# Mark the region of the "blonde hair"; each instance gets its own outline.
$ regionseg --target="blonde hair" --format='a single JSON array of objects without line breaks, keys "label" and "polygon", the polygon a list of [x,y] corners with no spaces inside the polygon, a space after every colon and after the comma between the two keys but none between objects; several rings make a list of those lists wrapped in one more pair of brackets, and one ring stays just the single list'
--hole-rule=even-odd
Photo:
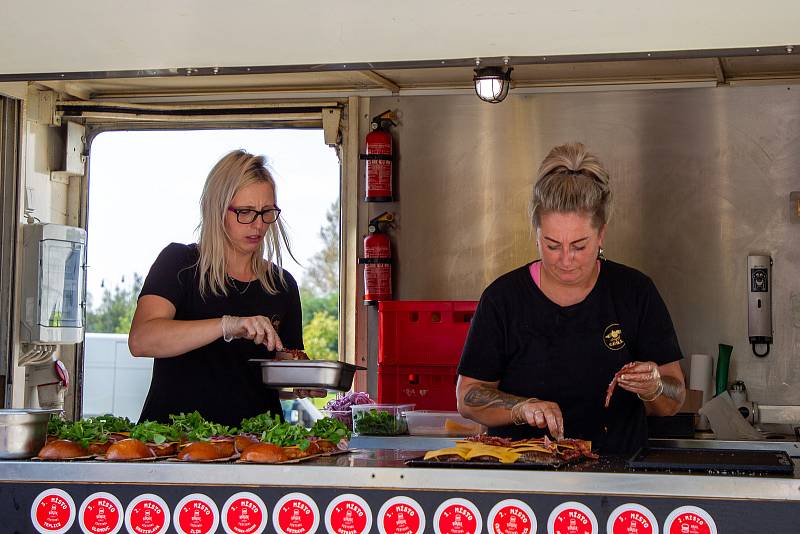
[{"label": "blonde hair", "polygon": [[[277,193],[275,181],[267,167],[263,156],[254,156],[242,150],[234,150],[220,159],[210,172],[205,183],[200,201],[201,211],[199,247],[198,269],[200,281],[200,294],[204,298],[209,292],[215,296],[228,295],[228,287],[225,252],[225,245],[229,238],[225,230],[225,220],[230,203],[238,191],[254,183],[267,183],[272,187],[277,208]],[[281,241],[291,256],[291,251],[284,226],[280,218],[275,222],[269,225],[264,239],[251,259],[251,269],[266,293],[273,294],[278,293],[278,283],[287,287],[282,266]]]},{"label": "blonde hair", "polygon": [[545,158],[540,166],[530,205],[530,216],[534,228],[539,228],[542,215],[552,212],[562,213],[577,212],[591,215],[593,226],[599,228],[606,224],[611,216],[612,200],[612,192],[609,185],[610,178],[608,173],[595,155],[589,152],[582,143],[574,142],[554,147]]}]

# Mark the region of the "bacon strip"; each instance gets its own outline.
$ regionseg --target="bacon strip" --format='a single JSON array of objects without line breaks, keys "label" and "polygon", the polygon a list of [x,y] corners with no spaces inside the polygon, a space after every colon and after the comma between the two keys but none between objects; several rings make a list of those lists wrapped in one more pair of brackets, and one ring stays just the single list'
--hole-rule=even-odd
[{"label": "bacon strip", "polygon": [[612,380],[607,389],[604,407],[607,408],[609,407],[613,392],[621,375],[626,371],[634,366],[636,362],[629,362],[622,367],[614,376]]},{"label": "bacon strip", "polygon": [[280,354],[284,355],[277,359],[292,360],[308,360],[309,358],[306,353],[302,350],[298,349],[284,349],[281,351],[277,351],[276,354]]},{"label": "bacon strip", "polygon": [[485,433],[465,438],[465,441],[469,441],[483,443],[488,445],[501,446],[507,447],[511,445],[512,441],[509,439],[496,436],[490,436]]}]

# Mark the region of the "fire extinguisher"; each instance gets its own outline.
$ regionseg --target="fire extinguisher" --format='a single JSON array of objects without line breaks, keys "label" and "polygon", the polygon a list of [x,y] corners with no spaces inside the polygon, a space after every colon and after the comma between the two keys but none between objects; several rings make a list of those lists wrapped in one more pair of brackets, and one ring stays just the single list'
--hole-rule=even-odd
[{"label": "fire extinguisher", "polygon": [[386,231],[394,219],[393,214],[385,212],[370,221],[368,229],[368,234],[364,239],[364,255],[359,261],[364,267],[364,305],[376,305],[379,301],[392,299],[391,256],[391,242]]},{"label": "fire extinguisher", "polygon": [[370,202],[389,202],[393,200],[392,180],[393,172],[393,159],[392,136],[388,129],[396,124],[392,121],[393,115],[390,109],[371,119],[371,126],[372,130],[366,137],[366,153],[360,156],[366,163],[366,178],[365,201]]}]

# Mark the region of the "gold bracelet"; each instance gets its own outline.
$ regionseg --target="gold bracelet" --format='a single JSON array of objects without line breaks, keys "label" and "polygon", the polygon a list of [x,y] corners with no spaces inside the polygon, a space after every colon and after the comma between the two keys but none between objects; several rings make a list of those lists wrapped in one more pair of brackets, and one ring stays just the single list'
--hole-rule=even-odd
[{"label": "gold bracelet", "polygon": [[524,400],[519,402],[512,407],[510,411],[512,424],[520,426],[526,423],[525,417],[521,414],[521,406],[525,404],[528,400]]},{"label": "gold bracelet", "polygon": [[538,398],[529,398],[519,402],[512,407],[510,411],[511,415],[511,422],[515,425],[520,426],[528,424],[527,420],[522,412],[521,408],[527,403],[533,401],[538,401]]},{"label": "gold bracelet", "polygon": [[660,396],[661,396],[664,390],[663,382],[659,376],[657,388],[653,396],[649,398],[642,397],[641,393],[636,396],[641,400],[645,402],[652,402],[656,400]]}]

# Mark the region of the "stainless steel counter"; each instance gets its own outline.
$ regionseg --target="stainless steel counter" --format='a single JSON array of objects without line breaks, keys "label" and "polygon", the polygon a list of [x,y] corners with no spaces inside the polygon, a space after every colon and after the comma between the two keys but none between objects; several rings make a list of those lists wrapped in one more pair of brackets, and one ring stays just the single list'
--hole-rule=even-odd
[{"label": "stainless steel counter", "polygon": [[794,477],[736,476],[643,472],[633,472],[625,468],[622,459],[584,463],[560,471],[542,470],[427,468],[406,467],[404,460],[421,456],[418,451],[382,450],[356,450],[348,454],[317,459],[301,464],[270,465],[236,464],[187,464],[166,461],[130,463],[9,461],[0,463],[0,482],[58,482],[127,484],[244,485],[292,487],[390,489],[461,491],[466,490],[517,493],[624,495],[789,501],[800,502],[800,471],[796,460]]},{"label": "stainless steel counter", "polygon": [[[746,476],[637,472],[626,469],[624,459],[611,457],[577,464],[557,471],[499,468],[409,467],[403,462],[420,456],[420,451],[360,450],[298,464],[266,465],[218,463],[188,464],[165,461],[132,463],[8,461],[0,464],[0,515],[3,519],[3,532],[32,532],[34,527],[63,526],[65,534],[79,531],[77,518],[100,522],[100,516],[88,511],[91,503],[125,511],[125,521],[135,517],[151,526],[158,520],[170,531],[169,518],[188,520],[192,510],[204,509],[207,516],[234,523],[246,516],[226,513],[237,499],[248,499],[262,518],[270,516],[271,525],[294,525],[293,511],[302,510],[311,527],[291,530],[295,532],[349,532],[361,534],[392,532],[378,526],[399,517],[399,508],[424,522],[402,532],[465,532],[460,520],[494,522],[501,510],[518,514],[537,532],[554,531],[546,526],[557,521],[582,521],[595,532],[625,516],[628,523],[661,524],[660,532],[675,532],[682,521],[713,525],[709,533],[742,534],[761,532],[796,534],[800,509],[800,471],[796,462],[793,476]],[[348,521],[341,503],[365,517],[375,517],[361,527],[329,528],[328,523]],[[103,516],[102,528],[109,528],[108,516]],[[212,525],[197,532],[213,532]]]}]

